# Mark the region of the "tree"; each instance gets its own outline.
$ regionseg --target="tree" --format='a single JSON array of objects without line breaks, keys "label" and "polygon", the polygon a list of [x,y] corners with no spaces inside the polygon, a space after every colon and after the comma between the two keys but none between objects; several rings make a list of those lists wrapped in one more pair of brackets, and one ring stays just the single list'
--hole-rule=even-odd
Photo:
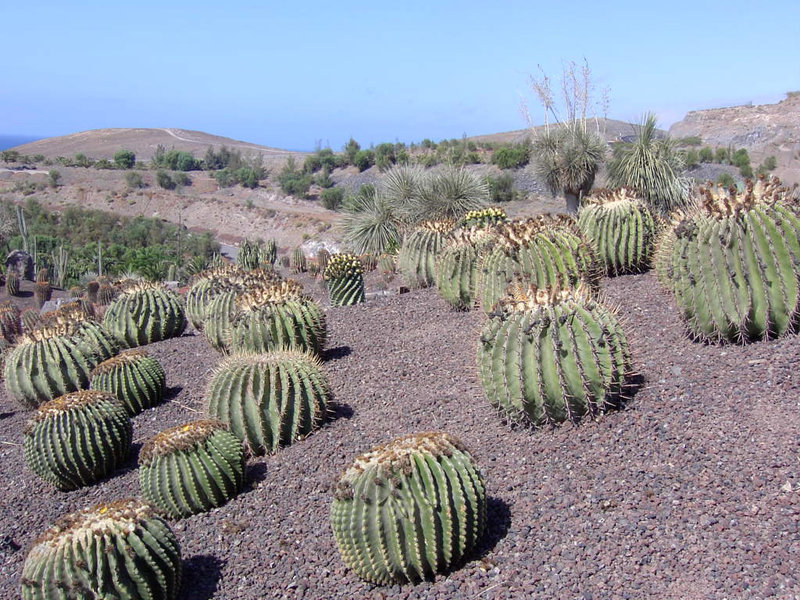
[{"label": "tree", "polygon": [[662,213],[668,213],[676,209],[684,207],[687,201],[690,186],[688,180],[680,175],[684,167],[684,162],[673,141],[668,136],[659,139],[656,134],[657,124],[655,115],[647,114],[638,128],[636,140],[611,160],[608,166],[608,177],[610,185],[614,187],[627,187],[637,191],[650,208]]},{"label": "tree", "polygon": [[115,164],[117,168],[122,169],[130,169],[134,167],[135,163],[135,153],[129,150],[119,150],[114,154],[113,159]]},{"label": "tree", "polygon": [[55,188],[58,184],[61,178],[61,174],[58,170],[52,169],[48,171],[48,178],[50,187]]},{"label": "tree", "polygon": [[346,157],[348,164],[354,164],[354,160],[356,153],[358,153],[361,148],[357,141],[356,141],[351,137],[347,143],[343,148],[343,151]]}]

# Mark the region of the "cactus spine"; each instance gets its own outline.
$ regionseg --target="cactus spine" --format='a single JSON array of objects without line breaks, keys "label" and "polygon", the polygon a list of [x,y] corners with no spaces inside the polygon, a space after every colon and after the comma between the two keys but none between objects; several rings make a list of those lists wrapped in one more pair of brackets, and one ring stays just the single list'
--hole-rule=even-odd
[{"label": "cactus spine", "polygon": [[792,203],[788,189],[781,186],[779,180],[762,178],[756,183],[748,181],[745,191],[702,189],[697,209],[677,217],[659,242],[656,263],[659,278],[673,293],[692,337],[713,342],[742,342],[769,339],[797,330],[800,311],[800,221],[797,205]]},{"label": "cactus spine", "polygon": [[171,291],[159,284],[139,281],[129,284],[108,307],[103,318],[103,325],[125,346],[131,348],[174,337],[180,336],[186,328],[187,323],[183,307],[179,298]]},{"label": "cactus spine", "polygon": [[316,359],[309,355],[294,351],[278,351],[267,354],[236,356],[224,359],[212,377],[206,395],[208,402],[208,415],[229,425],[232,434],[244,442],[252,454],[275,453],[281,445],[289,445],[313,432],[326,418],[330,399],[329,384]]},{"label": "cactus spine", "polygon": [[655,225],[652,215],[641,199],[630,194],[625,188],[587,197],[578,215],[578,226],[595,249],[605,272],[610,275],[642,272],[648,268],[653,246],[655,231]]},{"label": "cactus spine", "polygon": [[139,476],[143,497],[172,518],[186,517],[221,506],[239,493],[244,484],[245,458],[242,443],[228,431],[223,423],[213,420],[205,420],[188,423],[161,432],[144,444],[139,455]]},{"label": "cactus spine", "polygon": [[585,416],[598,414],[617,404],[626,391],[631,367],[625,334],[613,312],[593,298],[585,285],[574,289],[542,288],[517,286],[512,295],[502,300],[483,326],[478,349],[479,378],[487,398],[510,422],[518,422],[534,427],[548,423],[577,422]]},{"label": "cactus spine", "polygon": [[129,453],[132,437],[132,424],[125,409],[117,398],[105,392],[83,390],[64,395],[41,405],[25,427],[23,448],[26,462],[34,473],[60,490],[72,490],[92,483],[111,473],[125,461]]},{"label": "cactus spine", "polygon": [[405,237],[397,259],[397,267],[407,284],[412,287],[427,287],[433,285],[435,277],[435,263],[436,257],[445,240],[445,236],[451,232],[454,226],[453,221],[426,221]]},{"label": "cactus spine", "polygon": [[405,436],[378,447],[357,458],[352,466],[345,471],[335,488],[331,514],[332,529],[343,561],[363,579],[381,585],[426,579],[457,565],[475,548],[485,529],[486,500],[484,479],[469,453],[458,440],[447,434],[438,432]]},{"label": "cactus spine", "polygon": [[104,361],[95,368],[91,374],[90,389],[104,391],[117,397],[124,405],[129,415],[133,416],[161,402],[163,398],[166,382],[166,376],[163,368],[157,360],[149,356],[145,351],[137,349],[125,352]]},{"label": "cactus spine", "polygon": [[349,254],[335,254],[330,259],[324,273],[324,278],[328,289],[331,306],[348,306],[364,302],[365,298],[363,274],[364,270],[360,261],[356,256]]},{"label": "cactus spine", "polygon": [[151,506],[133,499],[102,504],[65,516],[37,538],[27,556],[23,568],[21,583],[21,600],[36,600],[104,598],[122,600],[176,600],[180,587],[182,570],[179,544],[166,522],[155,514]]}]

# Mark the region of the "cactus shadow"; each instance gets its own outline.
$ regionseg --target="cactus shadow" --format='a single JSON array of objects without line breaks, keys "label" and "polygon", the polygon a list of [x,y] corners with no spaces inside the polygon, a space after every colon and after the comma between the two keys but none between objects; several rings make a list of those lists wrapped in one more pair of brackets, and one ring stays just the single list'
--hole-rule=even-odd
[{"label": "cactus shadow", "polygon": [[249,491],[255,488],[259,482],[264,481],[267,477],[268,468],[265,462],[258,462],[247,465],[245,479],[246,483],[243,491]]},{"label": "cactus shadow", "polygon": [[225,562],[213,555],[196,555],[183,560],[183,580],[180,593],[178,597],[181,600],[209,600],[215,595],[221,576],[221,569]]},{"label": "cactus shadow", "polygon": [[330,403],[326,421],[329,424],[340,419],[349,419],[353,417],[354,411],[352,407],[345,403],[338,402],[334,400]]},{"label": "cactus shadow", "polygon": [[336,347],[327,349],[323,351],[323,355],[322,357],[324,361],[337,360],[349,356],[351,353],[351,348],[348,346],[338,346]]},{"label": "cactus shadow", "polygon": [[171,400],[177,397],[183,389],[184,386],[176,385],[174,386],[169,386],[164,390],[163,399],[164,402]]},{"label": "cactus shadow", "polygon": [[477,559],[481,559],[494,550],[496,546],[507,534],[510,528],[511,522],[511,511],[509,505],[502,499],[495,497],[487,497],[486,520],[486,525],[484,534],[476,549],[475,556]]}]

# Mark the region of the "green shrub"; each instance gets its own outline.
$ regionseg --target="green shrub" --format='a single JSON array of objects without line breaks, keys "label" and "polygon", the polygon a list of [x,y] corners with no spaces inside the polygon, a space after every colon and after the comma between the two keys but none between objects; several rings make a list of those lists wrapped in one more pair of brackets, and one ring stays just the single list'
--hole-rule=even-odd
[{"label": "green shrub", "polygon": [[254,189],[258,187],[259,183],[259,173],[254,169],[250,167],[242,167],[237,169],[234,175],[236,181],[244,187]]},{"label": "green shrub", "polygon": [[375,160],[375,156],[373,150],[359,150],[355,155],[352,164],[358,168],[362,172],[373,166]]},{"label": "green shrub", "polygon": [[689,149],[683,153],[684,162],[687,169],[690,169],[699,165],[700,160],[698,151],[694,149]]},{"label": "green shrub", "polygon": [[98,159],[93,165],[94,169],[105,170],[110,170],[115,168],[115,165],[106,159]]},{"label": "green shrub", "polygon": [[115,164],[117,168],[122,169],[130,169],[134,167],[135,163],[135,155],[133,151],[127,150],[119,150],[114,154],[113,159]]},{"label": "green shrub", "polygon": [[754,176],[754,171],[749,163],[744,165],[740,166],[739,170],[740,174],[743,178],[747,178],[752,179]]},{"label": "green shrub", "polygon": [[701,163],[709,163],[713,162],[714,158],[714,153],[712,147],[706,146],[699,150],[698,156]]},{"label": "green shrub", "polygon": [[140,174],[134,171],[128,171],[125,175],[125,180],[127,185],[129,189],[140,189],[146,186]]},{"label": "green shrub", "polygon": [[382,173],[387,170],[396,163],[396,158],[394,145],[389,143],[382,143],[375,148],[374,157],[375,164]]},{"label": "green shrub", "polygon": [[726,188],[735,187],[736,183],[732,175],[728,173],[721,173],[717,179],[717,184],[722,186]]},{"label": "green shrub", "polygon": [[700,146],[702,143],[702,139],[698,136],[689,136],[681,138],[676,140],[676,145],[680,147],[695,146]]},{"label": "green shrub", "polygon": [[177,187],[177,183],[173,180],[169,173],[161,169],[156,172],[156,182],[161,188],[169,190],[173,190]]},{"label": "green shrub", "polygon": [[320,201],[324,207],[330,210],[338,210],[343,202],[344,196],[344,190],[341,188],[331,187],[326,189],[323,189],[320,195]]},{"label": "green shrub", "polygon": [[61,174],[58,170],[52,169],[48,171],[48,182],[51,188],[56,188],[61,178]]},{"label": "green shrub", "polygon": [[530,146],[527,144],[507,144],[497,149],[492,156],[492,163],[503,169],[509,169],[522,167],[528,164],[530,157]]},{"label": "green shrub", "polygon": [[347,164],[355,164],[354,161],[356,155],[361,149],[360,145],[351,137],[348,141],[343,148],[344,155],[347,162]]},{"label": "green shrub", "polygon": [[761,164],[761,168],[766,171],[771,171],[777,168],[777,161],[775,156],[771,155],[764,159],[764,160]]},{"label": "green shrub", "polygon": [[278,182],[280,187],[284,194],[300,197],[304,197],[307,193],[311,185],[311,176],[298,169],[294,157],[290,157],[278,176]]},{"label": "green shrub", "polygon": [[731,159],[729,152],[726,148],[717,148],[714,154],[714,162],[721,164],[727,164]]},{"label": "green shrub", "polygon": [[82,153],[75,154],[74,162],[75,166],[80,167],[87,168],[92,165],[92,161]]},{"label": "green shrub", "polygon": [[490,203],[508,202],[517,199],[519,192],[514,190],[514,181],[513,176],[509,173],[504,173],[496,177],[488,176],[485,177],[486,184],[489,186]]}]

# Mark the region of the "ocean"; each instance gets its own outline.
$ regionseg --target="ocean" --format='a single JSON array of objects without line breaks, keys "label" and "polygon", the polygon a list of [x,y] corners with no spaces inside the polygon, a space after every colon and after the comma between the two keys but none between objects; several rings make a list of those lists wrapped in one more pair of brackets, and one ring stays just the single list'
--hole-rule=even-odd
[{"label": "ocean", "polygon": [[43,136],[7,135],[0,134],[0,151],[20,145],[41,139],[43,139]]}]

